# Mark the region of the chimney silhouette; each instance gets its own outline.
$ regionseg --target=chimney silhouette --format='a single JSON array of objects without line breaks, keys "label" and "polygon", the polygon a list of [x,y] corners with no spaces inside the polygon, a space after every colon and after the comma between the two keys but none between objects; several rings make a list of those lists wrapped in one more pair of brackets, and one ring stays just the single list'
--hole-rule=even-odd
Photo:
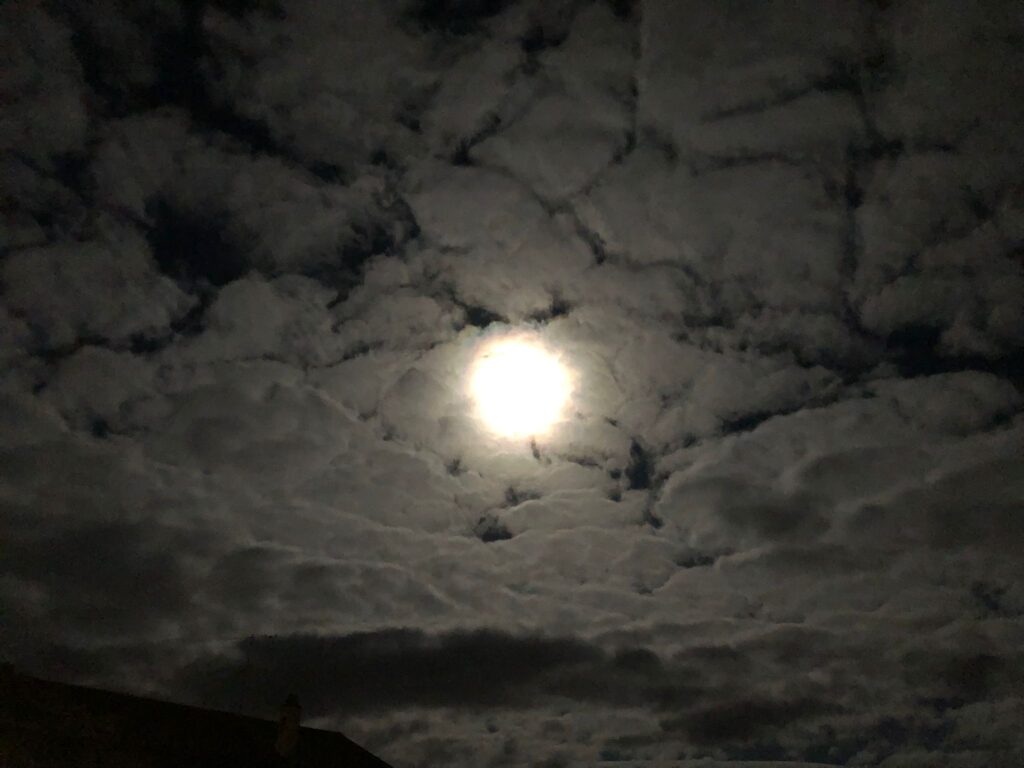
[{"label": "chimney silhouette", "polygon": [[275,750],[279,756],[289,761],[294,759],[299,739],[301,715],[301,708],[296,694],[290,693],[281,707]]}]

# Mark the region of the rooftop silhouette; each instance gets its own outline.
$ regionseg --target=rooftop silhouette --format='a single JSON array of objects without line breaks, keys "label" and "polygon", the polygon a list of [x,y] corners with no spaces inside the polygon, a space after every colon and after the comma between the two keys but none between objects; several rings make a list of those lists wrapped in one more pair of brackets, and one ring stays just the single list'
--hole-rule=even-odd
[{"label": "rooftop silhouette", "polygon": [[276,766],[345,766],[349,768],[390,768],[387,764],[340,733],[299,726],[299,701],[293,694],[286,699],[278,722],[74,685],[46,681],[5,670],[0,676],[0,763],[6,768],[104,765],[110,768],[168,768],[182,766],[242,766],[257,768]]}]

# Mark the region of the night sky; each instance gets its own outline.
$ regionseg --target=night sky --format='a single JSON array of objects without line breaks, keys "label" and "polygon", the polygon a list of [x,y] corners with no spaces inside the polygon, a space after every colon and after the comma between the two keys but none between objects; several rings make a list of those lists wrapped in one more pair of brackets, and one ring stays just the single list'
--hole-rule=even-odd
[{"label": "night sky", "polygon": [[[0,656],[30,674],[270,717],[293,690],[310,725],[339,729],[399,768],[769,760],[894,768],[1003,768],[1024,764],[1024,6],[1019,1],[611,0],[6,0],[0,17]],[[572,375],[572,396],[550,431],[507,439],[481,422],[466,381],[481,349],[512,334],[548,349]]]}]

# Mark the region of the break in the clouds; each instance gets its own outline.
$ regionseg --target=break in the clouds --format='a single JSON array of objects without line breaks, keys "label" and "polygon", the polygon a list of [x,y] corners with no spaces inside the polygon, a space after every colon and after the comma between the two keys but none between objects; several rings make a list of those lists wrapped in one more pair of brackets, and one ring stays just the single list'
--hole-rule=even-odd
[{"label": "break in the clouds", "polygon": [[[1009,766],[1021,763],[1024,509],[1024,186],[1022,14],[1017,2],[789,2],[387,0],[383,2],[8,2],[0,7],[3,238],[0,260],[0,650],[25,671],[263,714],[294,688],[316,722],[340,728],[396,765],[564,765],[602,761],[773,760],[880,766]],[[488,433],[469,401],[467,374],[484,345],[511,332],[532,334],[574,374],[567,417],[542,438],[505,440]]]}]

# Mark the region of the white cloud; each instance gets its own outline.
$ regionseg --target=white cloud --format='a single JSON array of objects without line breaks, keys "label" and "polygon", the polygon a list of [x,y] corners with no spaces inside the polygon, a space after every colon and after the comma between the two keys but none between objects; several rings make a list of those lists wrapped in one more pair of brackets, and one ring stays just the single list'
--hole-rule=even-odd
[{"label": "white cloud", "polygon": [[96,240],[83,243],[66,242],[19,251],[4,261],[1,276],[6,287],[5,300],[10,307],[21,312],[38,332],[44,345],[55,347],[72,344],[80,337],[99,336],[126,342],[133,334],[150,334],[164,331],[172,321],[187,311],[193,302],[175,284],[157,272],[145,241],[136,231],[110,222],[103,222]]},{"label": "white cloud", "polygon": [[275,137],[294,147],[303,158],[350,167],[364,163],[380,147],[400,158],[417,151],[421,138],[401,120],[404,112],[413,120],[437,76],[426,39],[408,33],[395,21],[401,4],[391,1],[380,3],[344,2],[325,7],[311,1],[291,5],[284,19],[255,15],[239,22],[221,14],[210,14],[205,21],[208,32],[219,42],[216,57],[220,70],[215,89],[218,97],[226,100],[243,114],[266,123]]},{"label": "white cloud", "polygon": [[[643,59],[640,93],[641,119],[668,136],[687,153],[694,151],[715,154],[785,151],[814,156],[823,150],[834,154],[860,127],[849,105],[840,98],[808,93],[815,83],[831,75],[834,62],[856,54],[863,44],[867,16],[864,7],[852,2],[831,2],[825,12],[817,2],[792,3],[784,16],[754,5],[718,5],[710,9],[699,3],[661,0],[643,6]],[[750,120],[718,120],[732,112],[754,113]],[[822,28],[821,13],[826,12],[834,22]]]}]

